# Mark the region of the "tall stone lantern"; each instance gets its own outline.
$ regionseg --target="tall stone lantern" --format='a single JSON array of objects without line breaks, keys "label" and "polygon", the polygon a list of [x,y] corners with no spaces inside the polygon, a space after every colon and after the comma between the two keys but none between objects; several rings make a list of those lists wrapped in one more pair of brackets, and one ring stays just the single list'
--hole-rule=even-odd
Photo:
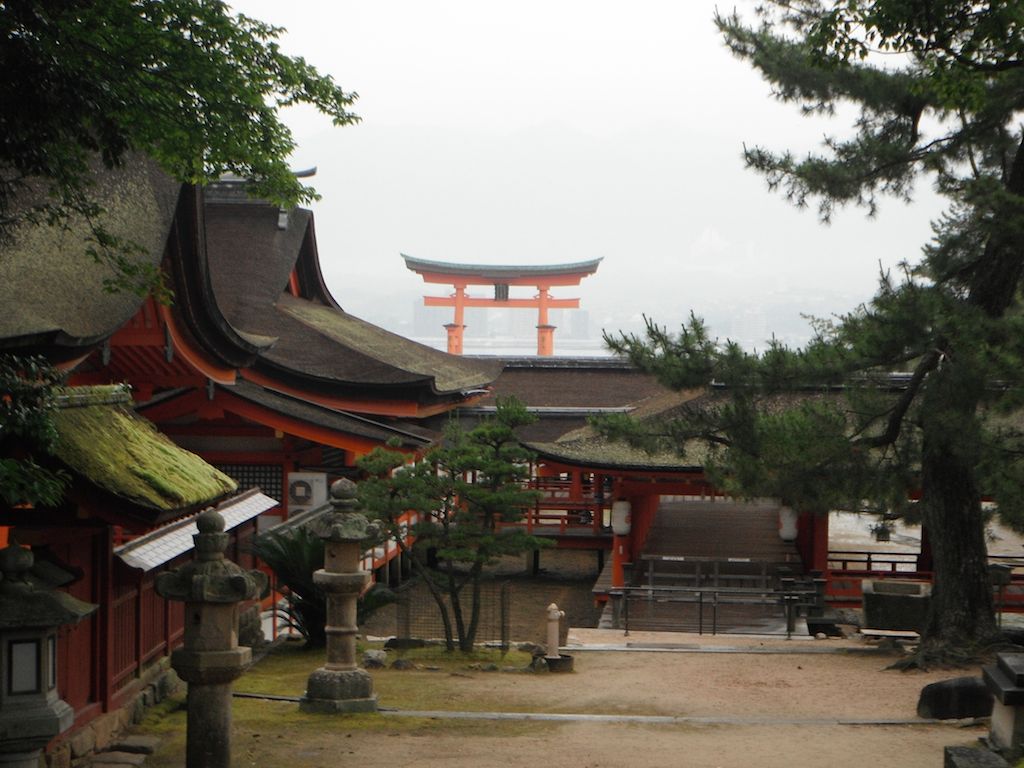
[{"label": "tall stone lantern", "polygon": [[239,603],[267,595],[269,583],[266,574],[256,570],[246,571],[223,556],[229,539],[223,517],[212,508],[201,513],[195,520],[199,533],[194,535],[196,559],[175,571],[158,574],[155,585],[156,591],[166,599],[185,602],[184,645],[172,653],[171,664],[178,675],[188,683],[186,768],[230,768],[231,682],[238,677],[251,661],[251,648],[238,646]]},{"label": "tall stone lantern", "polygon": [[369,573],[359,569],[364,543],[377,533],[377,528],[359,511],[355,484],[346,478],[333,483],[330,490],[332,509],[311,523],[312,531],[324,540],[325,548],[324,568],[314,573],[314,580],[327,595],[326,643],[327,664],[312,673],[308,679],[306,692],[300,703],[300,709],[305,712],[338,713],[372,712],[378,709],[371,676],[356,665],[357,598],[369,582]]},{"label": "tall stone lantern", "polygon": [[35,559],[31,551],[13,544],[0,551],[0,765],[4,768],[38,768],[40,756],[47,743],[72,725],[74,717],[73,709],[59,697],[57,689],[57,627],[77,623],[94,612],[98,606],[83,602],[65,593],[35,584],[28,578]]}]

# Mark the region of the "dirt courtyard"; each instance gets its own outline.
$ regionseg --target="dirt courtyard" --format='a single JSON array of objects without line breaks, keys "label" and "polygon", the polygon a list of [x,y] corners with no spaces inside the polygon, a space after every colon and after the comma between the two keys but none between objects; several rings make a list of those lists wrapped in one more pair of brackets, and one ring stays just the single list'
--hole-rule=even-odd
[{"label": "dirt courtyard", "polygon": [[[540,579],[525,579],[526,562],[516,559],[501,566],[515,584],[512,639],[537,642],[543,637],[543,608],[556,601],[569,617],[568,652],[574,656],[575,671],[567,674],[531,674],[514,668],[488,672],[478,664],[455,667],[428,660],[407,671],[388,668],[371,670],[381,710],[379,715],[333,716],[302,714],[294,701],[235,698],[232,766],[310,768],[357,765],[361,768],[489,768],[754,768],[931,768],[942,765],[944,746],[972,746],[988,732],[986,724],[926,723],[915,716],[920,689],[931,681],[980,672],[976,669],[902,673],[885,669],[897,658],[854,640],[648,633],[599,630],[590,590],[598,568],[593,553],[545,553]],[[301,651],[277,669],[262,662],[235,683],[236,690],[301,697],[309,672],[323,663],[322,653]],[[181,768],[184,746],[184,713],[178,711],[149,727],[164,736],[164,747],[147,761],[147,768]],[[390,635],[384,612],[363,629],[368,634]]]},{"label": "dirt courtyard", "polygon": [[[734,768],[790,768],[797,766],[836,768],[933,768],[942,764],[943,746],[975,744],[988,730],[984,725],[928,724],[915,718],[916,700],[923,684],[977,670],[902,673],[886,670],[894,656],[810,652],[817,648],[864,648],[856,643],[838,640],[770,640],[751,637],[636,634],[628,639],[611,630],[572,630],[570,639],[587,645],[631,642],[656,647],[684,645],[691,650],[573,650],[575,671],[568,674],[531,674],[526,672],[434,669],[427,664],[411,670],[380,669],[371,671],[382,711],[379,715],[333,716],[301,714],[295,702],[234,699],[234,766],[284,766],[306,768],[353,765],[369,768],[500,766],[504,768],[656,768],[671,766]],[[166,745],[146,763],[149,768],[180,767],[183,747],[184,714],[176,711],[160,726]],[[299,671],[279,694],[301,695],[304,677],[323,660],[313,655],[297,659]],[[628,721],[637,716],[672,718],[666,722]],[[235,689],[254,691],[243,676]],[[452,718],[443,713],[472,713],[469,717]],[[552,715],[573,717],[532,719]]]}]

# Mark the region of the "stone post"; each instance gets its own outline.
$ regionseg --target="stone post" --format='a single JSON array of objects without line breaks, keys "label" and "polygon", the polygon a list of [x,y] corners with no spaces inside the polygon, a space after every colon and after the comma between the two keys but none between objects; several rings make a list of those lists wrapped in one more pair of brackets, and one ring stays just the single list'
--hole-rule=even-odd
[{"label": "stone post", "polygon": [[178,675],[188,683],[186,768],[230,768],[231,705],[231,682],[239,676],[251,660],[251,649],[238,646],[238,603],[265,596],[269,587],[267,575],[259,571],[245,571],[223,556],[229,537],[224,531],[224,518],[212,508],[200,513],[196,522],[199,532],[194,537],[197,559],[175,571],[158,574],[155,585],[157,593],[166,599],[185,602],[184,646],[172,652],[171,663]]},{"label": "stone post", "polygon": [[564,611],[560,610],[556,604],[552,603],[546,608],[547,620],[547,652],[545,658],[550,659],[558,659],[560,655],[559,649],[560,621],[565,615]]},{"label": "stone post", "polygon": [[327,594],[326,643],[326,664],[312,673],[308,679],[306,692],[300,703],[300,709],[305,712],[330,713],[374,712],[378,708],[371,675],[356,665],[357,599],[369,582],[370,574],[359,567],[364,544],[375,532],[375,527],[357,509],[356,486],[351,480],[341,479],[332,484],[330,491],[332,510],[310,523],[314,532],[325,541],[325,567],[314,573],[314,580]]}]

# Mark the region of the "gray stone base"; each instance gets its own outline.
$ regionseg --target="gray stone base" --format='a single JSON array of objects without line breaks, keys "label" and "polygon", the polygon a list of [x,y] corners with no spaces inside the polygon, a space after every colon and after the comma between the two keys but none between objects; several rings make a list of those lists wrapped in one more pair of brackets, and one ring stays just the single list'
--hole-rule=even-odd
[{"label": "gray stone base", "polygon": [[338,670],[319,668],[312,673],[308,679],[306,692],[300,703],[300,709],[305,712],[341,713],[346,712],[369,712],[377,710],[376,698],[373,693],[373,682],[371,677],[364,669]]},{"label": "gray stone base", "polygon": [[1008,763],[1000,756],[986,749],[959,746],[955,747],[946,747],[944,751],[944,768],[1008,768]]},{"label": "gray stone base", "polygon": [[349,714],[378,712],[377,698],[374,696],[370,698],[337,700],[333,699],[312,699],[304,696],[300,701],[300,711],[307,713],[322,714]]},{"label": "gray stone base", "polygon": [[547,664],[549,671],[554,672],[572,672],[574,668],[574,663],[573,656],[565,654],[560,654],[558,658],[548,657],[543,658]]}]

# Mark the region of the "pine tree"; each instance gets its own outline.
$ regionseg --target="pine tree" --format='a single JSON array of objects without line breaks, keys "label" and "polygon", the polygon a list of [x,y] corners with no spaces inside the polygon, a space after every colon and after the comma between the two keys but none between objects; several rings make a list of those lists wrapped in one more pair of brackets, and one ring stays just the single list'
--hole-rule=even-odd
[{"label": "pine tree", "polygon": [[[499,399],[496,413],[467,432],[455,421],[446,429],[443,442],[428,451],[417,463],[407,466],[407,455],[379,447],[357,463],[370,476],[360,484],[359,498],[392,538],[410,555],[414,572],[422,579],[438,607],[449,650],[472,651],[479,626],[484,568],[502,557],[546,546],[546,541],[530,535],[518,527],[502,528],[501,523],[518,522],[537,494],[524,486],[530,472],[530,454],[516,439],[514,429],[535,420],[516,399]],[[405,545],[405,530],[402,516],[408,511],[418,511],[421,520],[408,530],[415,538],[415,547],[410,551]],[[436,553],[436,566],[429,562],[427,552]]]},{"label": "pine tree", "polygon": [[[928,0],[777,1],[759,7],[755,24],[733,14],[715,19],[729,48],[765,76],[775,96],[811,115],[834,115],[837,107],[853,105],[860,113],[845,135],[827,139],[821,151],[803,156],[756,147],[745,149],[746,165],[765,176],[769,187],[801,207],[815,200],[825,222],[837,206],[855,204],[874,212],[884,195],[910,200],[914,182],[928,178],[950,203],[918,261],[905,263],[899,275],[884,274],[873,302],[832,322],[818,322],[814,340],[799,350],[772,343],[764,353],[748,353],[733,344],[716,342],[696,317],[677,335],[649,322],[646,334],[609,338],[611,346],[678,388],[719,382],[729,392],[709,407],[684,409],[679,420],[654,436],[662,440],[706,442],[712,473],[735,492],[774,495],[820,513],[838,506],[869,506],[891,514],[919,514],[929,532],[935,568],[934,598],[917,660],[923,662],[974,651],[997,637],[984,534],[983,497],[993,499],[1004,522],[1024,527],[1024,434],[1018,425],[1024,348],[1019,295],[1024,259],[1024,139],[1020,118],[1024,103],[1024,3],[1014,0],[981,3]],[[906,502],[912,490],[921,491],[918,506]]]}]

